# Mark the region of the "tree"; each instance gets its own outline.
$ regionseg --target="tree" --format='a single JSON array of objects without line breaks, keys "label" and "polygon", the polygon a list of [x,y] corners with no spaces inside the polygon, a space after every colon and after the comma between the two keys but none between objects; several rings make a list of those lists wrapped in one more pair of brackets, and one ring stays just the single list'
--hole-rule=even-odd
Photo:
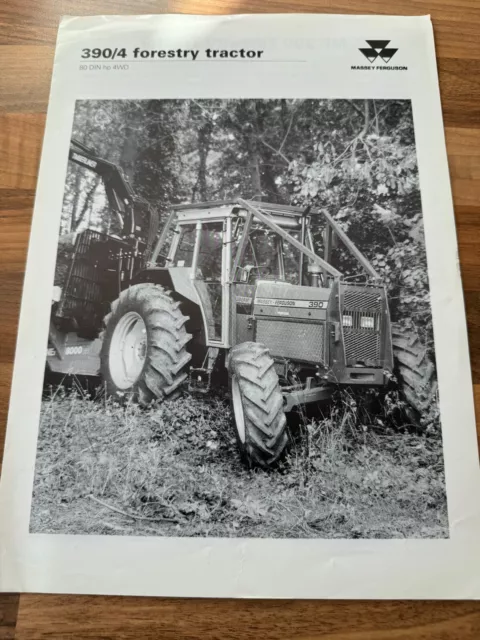
[{"label": "tree", "polygon": [[[432,339],[427,270],[411,103],[404,100],[279,100],[109,100],[79,101],[76,108],[72,134],[107,159],[118,164],[138,195],[143,196],[159,211],[162,223],[171,204],[194,200],[225,199],[240,196],[252,199],[325,208],[371,261],[387,283],[394,320],[411,320],[430,344]],[[104,232],[109,229],[109,212],[103,189],[91,172],[71,165],[66,180],[61,232],[78,231],[88,226]],[[336,245],[332,258],[343,273],[353,277],[359,269],[341,245]],[[318,253],[322,251],[324,225],[318,221],[314,237]]]}]

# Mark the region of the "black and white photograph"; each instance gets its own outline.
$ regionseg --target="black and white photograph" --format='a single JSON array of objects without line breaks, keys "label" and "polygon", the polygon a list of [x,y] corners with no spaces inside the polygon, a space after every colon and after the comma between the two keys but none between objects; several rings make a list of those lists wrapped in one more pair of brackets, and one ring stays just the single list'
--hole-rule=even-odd
[{"label": "black and white photograph", "polygon": [[74,112],[52,290],[51,311],[30,520],[30,533],[171,537],[360,539],[449,538],[439,399],[420,186],[411,100],[285,99],[77,100]]}]

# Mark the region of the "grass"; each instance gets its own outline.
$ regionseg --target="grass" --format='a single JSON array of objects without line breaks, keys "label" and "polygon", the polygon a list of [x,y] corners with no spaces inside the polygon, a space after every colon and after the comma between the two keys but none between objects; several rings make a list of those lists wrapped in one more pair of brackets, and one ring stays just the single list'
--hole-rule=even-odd
[{"label": "grass", "polygon": [[415,538],[448,537],[448,529],[441,438],[386,428],[379,418],[359,421],[354,400],[344,395],[327,416],[299,420],[288,456],[278,468],[269,472],[246,469],[239,460],[227,400],[222,394],[210,398],[185,395],[144,411],[134,406],[122,408],[105,399],[92,401],[81,393],[59,388],[43,401],[30,526],[31,531],[44,533],[297,538]]}]

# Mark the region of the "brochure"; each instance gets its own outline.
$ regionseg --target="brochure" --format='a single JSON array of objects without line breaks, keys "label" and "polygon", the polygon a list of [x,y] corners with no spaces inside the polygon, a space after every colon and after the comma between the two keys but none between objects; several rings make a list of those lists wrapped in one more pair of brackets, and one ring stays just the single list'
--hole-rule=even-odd
[{"label": "brochure", "polygon": [[466,325],[431,22],[429,17],[295,15],[65,17],[60,24],[23,294],[0,493],[0,589],[10,591],[212,597],[301,598],[471,598],[480,597],[480,479]]}]

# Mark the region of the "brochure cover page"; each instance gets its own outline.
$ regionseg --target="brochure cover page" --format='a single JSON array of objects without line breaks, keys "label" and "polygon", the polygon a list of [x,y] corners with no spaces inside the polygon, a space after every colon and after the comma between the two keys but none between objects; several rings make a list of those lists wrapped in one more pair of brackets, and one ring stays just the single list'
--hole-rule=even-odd
[{"label": "brochure cover page", "polygon": [[228,16],[65,17],[60,25],[23,296],[0,493],[0,588],[18,591],[220,597],[315,598],[477,598],[480,594],[480,482],[466,327],[431,23],[429,18],[298,15]]}]

